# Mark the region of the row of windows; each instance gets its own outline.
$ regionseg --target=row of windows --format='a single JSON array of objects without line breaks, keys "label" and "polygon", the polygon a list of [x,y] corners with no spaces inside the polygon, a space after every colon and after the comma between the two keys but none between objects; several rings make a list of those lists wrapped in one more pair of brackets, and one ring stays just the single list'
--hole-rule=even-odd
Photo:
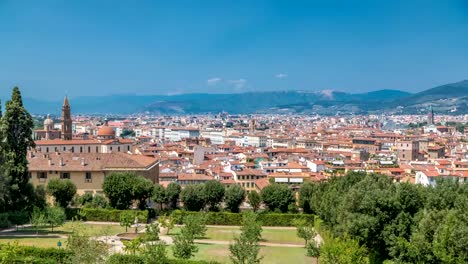
[{"label": "row of windows", "polygon": [[252,180],[256,179],[260,179],[260,176],[250,175],[243,176],[245,175],[243,175],[238,177],[240,178],[238,179],[243,180],[248,180],[252,179]]},{"label": "row of windows", "polygon": [[[95,149],[95,153],[99,153],[99,146],[96,146]],[[81,145],[79,148],[79,153],[83,153],[83,148]],[[76,148],[72,147],[70,148],[70,152],[74,153]],[[90,153],[91,153],[91,148],[89,145],[87,148],[87,152]],[[54,147],[54,151],[57,152],[59,151],[59,149],[58,147]],[[118,152],[120,152],[122,147],[118,146],[117,149]],[[46,147],[46,153],[50,152],[49,151],[49,147]],[[67,151],[66,147],[64,145],[63,150],[63,151]],[[127,151],[130,151],[130,146],[127,146]],[[110,150],[111,151],[113,151],[113,147],[111,145]]]},{"label": "row of windows", "polygon": [[[37,177],[40,181],[44,181],[47,179],[48,175],[48,173],[46,172],[37,172]],[[70,179],[70,172],[60,172],[60,178],[63,179]],[[92,182],[92,176],[91,172],[86,172],[85,175],[85,182]],[[49,174],[54,174],[52,171],[49,171]],[[55,173],[55,174],[59,174],[58,173],[56,170]]]}]

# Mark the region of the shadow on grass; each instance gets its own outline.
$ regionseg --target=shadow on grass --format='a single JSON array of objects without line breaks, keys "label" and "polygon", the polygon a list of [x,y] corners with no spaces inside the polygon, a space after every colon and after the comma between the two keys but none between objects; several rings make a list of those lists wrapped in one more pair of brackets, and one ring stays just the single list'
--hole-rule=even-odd
[{"label": "shadow on grass", "polygon": [[73,233],[71,231],[57,230],[54,229],[53,231],[49,228],[43,228],[37,229],[28,228],[24,229],[21,229],[9,232],[4,232],[4,234],[10,234],[8,235],[18,234],[37,234],[35,233],[42,234],[48,234],[55,235],[53,234],[64,235]]}]

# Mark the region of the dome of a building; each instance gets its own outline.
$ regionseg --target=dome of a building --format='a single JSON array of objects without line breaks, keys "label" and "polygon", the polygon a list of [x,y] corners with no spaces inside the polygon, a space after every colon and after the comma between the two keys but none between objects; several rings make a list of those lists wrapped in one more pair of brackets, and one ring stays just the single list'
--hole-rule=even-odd
[{"label": "dome of a building", "polygon": [[54,125],[54,121],[50,118],[50,115],[47,115],[47,118],[45,119],[43,124],[45,125],[43,126],[52,126]]},{"label": "dome of a building", "polygon": [[115,136],[115,132],[111,127],[105,126],[103,126],[98,129],[97,136]]}]

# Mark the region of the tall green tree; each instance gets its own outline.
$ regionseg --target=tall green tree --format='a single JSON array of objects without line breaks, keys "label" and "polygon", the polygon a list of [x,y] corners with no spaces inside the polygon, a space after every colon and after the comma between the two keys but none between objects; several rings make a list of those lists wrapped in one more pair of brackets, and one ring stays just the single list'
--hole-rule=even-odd
[{"label": "tall green tree", "polygon": [[261,234],[262,230],[261,225],[257,220],[257,214],[251,212],[244,214],[243,219],[241,230],[241,234],[235,238],[233,244],[229,245],[230,255],[231,261],[235,264],[251,264],[260,263],[262,257],[258,257],[260,249],[259,242],[261,238]]},{"label": "tall green tree", "polygon": [[256,212],[260,206],[261,202],[261,198],[259,194],[254,190],[248,194],[248,199],[249,203],[253,209],[254,212]]},{"label": "tall green tree", "polygon": [[27,153],[28,149],[35,147],[34,141],[32,137],[32,130],[34,126],[33,119],[23,105],[21,94],[18,87],[14,87],[11,98],[6,104],[6,110],[1,119],[0,134],[2,138],[1,151],[3,175],[8,189],[8,207],[11,209],[20,208],[31,209],[33,190],[29,185]]},{"label": "tall green tree", "polygon": [[288,206],[295,202],[294,195],[292,191],[287,185],[282,184],[278,184],[274,183],[263,188],[260,195],[263,201],[270,211],[276,211],[278,210],[284,213],[288,211]]},{"label": "tall green tree", "polygon": [[181,186],[178,184],[174,182],[170,182],[172,183],[169,183],[166,189],[166,197],[168,204],[170,208],[175,209],[177,206],[178,199],[181,192]]},{"label": "tall green tree", "polygon": [[232,212],[237,213],[239,212],[239,206],[241,205],[245,198],[245,190],[240,186],[236,184],[231,186],[230,186],[226,189],[225,196],[225,202],[226,208]]},{"label": "tall green tree", "polygon": [[204,188],[203,184],[193,184],[185,187],[181,192],[180,196],[185,208],[190,211],[199,211],[205,208],[205,201]]},{"label": "tall green tree", "polygon": [[73,182],[67,179],[53,179],[48,182],[47,187],[47,191],[50,195],[54,197],[57,205],[63,208],[65,208],[69,205],[76,193],[77,189]]},{"label": "tall green tree", "polygon": [[109,201],[111,207],[122,210],[128,209],[133,200],[133,187],[131,183],[133,182],[133,178],[138,176],[132,173],[122,173],[110,173],[105,179],[103,185],[103,190]]},{"label": "tall green tree", "polygon": [[163,204],[166,202],[167,202],[166,190],[162,185],[158,184],[155,184],[153,196],[152,198],[154,202],[159,204],[161,209],[163,208]]},{"label": "tall green tree", "polygon": [[219,209],[219,205],[222,201],[224,197],[225,192],[225,188],[224,187],[219,181],[215,180],[209,180],[211,181],[207,181],[204,185],[204,197],[206,204],[207,204],[210,211],[216,211]]}]

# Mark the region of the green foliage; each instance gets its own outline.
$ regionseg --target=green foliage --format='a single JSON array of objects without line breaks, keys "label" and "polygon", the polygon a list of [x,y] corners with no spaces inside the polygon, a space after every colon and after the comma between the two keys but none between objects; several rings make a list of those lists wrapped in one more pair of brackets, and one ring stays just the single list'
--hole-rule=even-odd
[{"label": "green foliage", "polygon": [[233,244],[229,245],[231,261],[235,264],[243,264],[260,263],[262,257],[258,256],[260,249],[259,242],[261,239],[261,235],[262,229],[261,225],[257,219],[257,214],[251,212],[243,215],[243,219],[241,229],[241,234],[235,238]]},{"label": "green foliage", "polygon": [[310,257],[319,257],[320,255],[320,249],[315,241],[312,240],[306,244],[306,251],[307,251],[306,255]]},{"label": "green foliage", "polygon": [[[195,215],[202,214],[205,216],[206,224],[209,225],[231,225],[235,226],[242,222],[243,213],[217,212],[210,212],[204,213],[175,210],[171,213],[177,224],[181,224],[184,222],[184,218],[188,215]],[[311,223],[314,223],[314,215],[302,214],[262,213],[258,213],[258,219],[262,224],[264,226],[294,226],[294,219],[304,219]]]},{"label": "green foliage", "polygon": [[0,228],[8,228],[11,224],[9,220],[9,214],[7,213],[0,213]]},{"label": "green foliage", "polygon": [[297,236],[305,240],[305,244],[307,245],[311,239],[313,239],[316,235],[313,225],[313,222],[308,222],[307,220],[303,219],[296,219],[295,218],[294,223],[297,229]]},{"label": "green foliage", "polygon": [[181,188],[179,184],[172,182],[167,186],[165,194],[168,204],[170,208],[175,209],[177,206],[177,202],[179,198],[179,196],[181,192]]},{"label": "green foliage", "polygon": [[145,260],[143,256],[141,255],[118,254],[113,254],[107,259],[106,264],[145,264]]},{"label": "green foliage", "polygon": [[[17,225],[21,225],[25,224],[29,222],[29,214],[25,211],[13,211],[8,213],[8,219],[12,224]],[[0,219],[0,223],[2,222]],[[0,218],[1,220],[1,215]]]},{"label": "green foliage", "polygon": [[215,180],[211,180],[204,183],[203,190],[204,198],[205,202],[208,206],[210,211],[218,211],[219,209],[219,205],[223,200],[225,192],[225,188],[224,187],[219,181]]},{"label": "green foliage", "polygon": [[123,130],[120,135],[122,138],[131,137],[135,137],[136,133],[135,135],[135,131],[126,129],[123,129]]},{"label": "green foliage", "polygon": [[142,255],[144,256],[145,264],[163,264],[168,263],[168,261],[166,249],[166,244],[162,241],[157,241],[159,242],[149,244],[149,243],[145,244],[142,251]]},{"label": "green foliage", "polygon": [[176,219],[172,214],[168,216],[167,215],[163,215],[158,218],[158,222],[161,227],[165,229],[166,229],[166,235],[169,235],[170,231],[170,230],[174,228],[176,221]]},{"label": "green foliage", "polygon": [[93,198],[93,194],[89,192],[87,193],[86,193],[81,196],[79,196],[78,201],[79,205],[84,206],[84,205],[92,202]]},{"label": "green foliage", "polygon": [[120,214],[120,225],[126,228],[126,232],[127,232],[129,227],[131,227],[135,220],[135,215],[133,214],[129,211],[125,211]]},{"label": "green foliage", "polygon": [[55,198],[55,201],[57,205],[63,207],[63,208],[67,207],[72,200],[75,195],[77,190],[75,185],[70,180],[66,179],[53,179],[48,182],[47,187],[47,192]]},{"label": "green foliage", "polygon": [[187,186],[181,191],[180,196],[185,208],[190,211],[198,211],[202,210],[205,206],[205,199],[204,188],[203,184],[192,184],[194,185],[189,185]]},{"label": "green foliage", "polygon": [[143,241],[141,237],[137,237],[137,238],[130,240],[122,240],[122,242],[124,245],[124,251],[133,255],[134,255],[138,252],[144,241]]},{"label": "green foliage", "polygon": [[299,193],[299,207],[301,207],[302,208],[304,213],[313,213],[310,202],[312,201],[316,185],[309,182],[304,182],[301,186]]},{"label": "green foliage", "polygon": [[159,204],[161,209],[162,209],[162,204],[166,203],[167,201],[166,191],[164,187],[162,185],[158,184],[156,184],[154,190],[153,196],[152,198],[154,202]]},{"label": "green foliage", "polygon": [[245,190],[240,186],[236,184],[231,186],[230,185],[227,189],[226,188],[224,201],[227,209],[234,213],[238,213],[239,211],[239,206],[241,205],[245,198]]},{"label": "green foliage", "polygon": [[31,216],[30,222],[31,222],[32,227],[36,229],[36,232],[39,232],[37,231],[39,227],[46,225],[47,221],[47,217],[45,213],[38,208],[34,208],[32,213]]},{"label": "green foliage", "polygon": [[5,113],[1,116],[0,125],[0,154],[2,181],[2,187],[5,191],[2,198],[3,202],[3,207],[8,210],[17,210],[20,208],[31,212],[33,204],[30,202],[34,200],[34,190],[32,186],[29,182],[27,155],[28,149],[36,146],[32,137],[34,124],[32,118],[23,105],[21,94],[18,87],[14,87],[12,93],[11,100],[7,101],[5,109]]},{"label": "green foliage", "polygon": [[344,238],[345,239],[337,238],[329,238],[320,248],[320,263],[327,264],[334,264],[338,263],[343,264],[364,264],[369,263],[369,261],[365,247],[360,246],[358,242],[355,240]]},{"label": "green foliage", "polygon": [[146,225],[146,229],[145,240],[148,241],[158,241],[159,239],[159,234],[160,230],[159,223],[154,223]]},{"label": "green foliage", "polygon": [[260,195],[263,201],[270,211],[274,211],[279,210],[284,213],[288,211],[288,206],[295,201],[294,195],[292,191],[287,185],[281,184],[272,184],[263,188]]},{"label": "green foliage", "polygon": [[103,263],[108,255],[108,250],[107,245],[100,241],[92,239],[85,235],[85,228],[82,223],[74,221],[71,234],[69,234],[66,242],[67,248],[71,253],[71,260],[69,263],[77,264],[88,263]]},{"label": "green foliage", "polygon": [[203,238],[205,235],[207,230],[206,223],[206,219],[205,215],[201,214],[189,214],[191,215],[187,215],[184,219],[184,225],[185,225],[183,230],[189,233],[189,235],[193,237],[194,238]]},{"label": "green foliage", "polygon": [[63,225],[66,219],[66,217],[64,209],[59,207],[50,207],[46,209],[46,221],[51,227],[52,232],[55,225],[55,227]]},{"label": "green foliage", "polygon": [[138,201],[138,206],[140,210],[142,210],[146,209],[146,204],[147,200],[151,198],[153,196],[155,187],[153,183],[149,180],[141,176],[136,176],[138,177],[133,177],[132,182],[130,183],[133,188],[132,190],[133,198],[134,200]]},{"label": "green foliage", "polygon": [[134,178],[139,177],[132,173],[125,173],[110,173],[105,179],[103,185],[103,190],[105,194],[109,200],[110,206],[117,209],[122,210],[128,209],[134,198],[134,188],[132,184]]},{"label": "green foliage", "polygon": [[248,195],[248,199],[249,203],[252,207],[254,212],[256,212],[258,209],[261,203],[261,198],[259,194],[255,191],[251,191]]},{"label": "green foliage", "polygon": [[174,244],[172,248],[173,250],[173,256],[179,259],[189,259],[194,256],[195,253],[198,252],[198,248],[194,243],[194,238],[190,231],[188,231],[186,227],[182,227],[181,230],[180,234],[177,234],[174,239]]},{"label": "green foliage", "polygon": [[[434,187],[426,187],[405,183],[393,183],[387,176],[361,173],[350,173],[344,177],[333,178],[326,182],[314,183],[313,191],[310,200],[311,209],[323,220],[323,226],[329,227],[331,236],[338,241],[339,248],[345,245],[352,246],[345,240],[352,240],[368,249],[369,261],[373,263],[381,263],[386,260],[398,263],[464,263],[468,262],[463,245],[467,245],[468,237],[468,213],[468,185],[459,183],[452,180],[438,180]],[[331,243],[325,242],[324,247]],[[323,247],[320,254],[323,256]]]},{"label": "green foliage", "polygon": [[0,263],[35,263],[39,264],[66,263],[70,263],[70,261],[72,254],[70,251],[61,249],[51,248],[45,248],[26,246],[20,246],[16,243],[11,244],[6,244],[0,245]]},{"label": "green foliage", "polygon": [[65,211],[67,219],[72,220],[76,218],[87,221],[113,222],[120,222],[120,217],[122,213],[127,212],[133,215],[133,221],[137,216],[140,223],[144,223],[148,221],[148,211],[130,210],[101,209],[97,208],[66,208]]}]

